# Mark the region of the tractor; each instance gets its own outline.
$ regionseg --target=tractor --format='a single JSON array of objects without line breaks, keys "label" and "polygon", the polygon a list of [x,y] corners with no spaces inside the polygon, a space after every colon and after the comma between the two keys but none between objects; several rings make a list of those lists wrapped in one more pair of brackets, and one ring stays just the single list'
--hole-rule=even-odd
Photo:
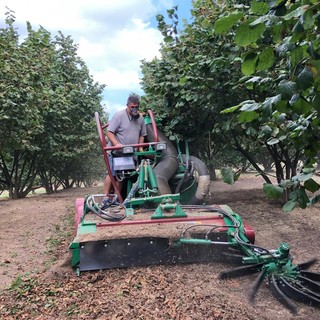
[{"label": "tractor", "polygon": [[[294,265],[288,243],[281,243],[277,249],[268,249],[255,245],[255,231],[246,222],[227,205],[207,205],[206,200],[209,195],[210,185],[210,176],[206,165],[199,159],[189,154],[188,144],[184,146],[185,154],[181,152],[179,145],[175,146],[158,128],[152,111],[148,110],[144,117],[147,129],[146,143],[124,146],[120,148],[107,145],[104,131],[108,126],[102,124],[98,113],[94,114],[102,151],[107,171],[110,176],[114,191],[111,195],[100,194],[90,195],[76,200],[75,228],[76,234],[70,246],[72,254],[72,266],[78,274],[85,271],[153,265],[210,262],[228,262],[241,265],[233,269],[222,272],[219,278],[224,279],[259,273],[250,293],[250,301],[253,302],[256,292],[264,281],[268,282],[272,293],[279,301],[293,313],[297,313],[297,308],[291,299],[320,307],[320,274],[306,270],[315,263],[316,259]],[[108,154],[113,153],[115,176],[112,177]],[[117,187],[116,180],[123,182],[121,190]],[[112,200],[105,203],[106,196]]]}]

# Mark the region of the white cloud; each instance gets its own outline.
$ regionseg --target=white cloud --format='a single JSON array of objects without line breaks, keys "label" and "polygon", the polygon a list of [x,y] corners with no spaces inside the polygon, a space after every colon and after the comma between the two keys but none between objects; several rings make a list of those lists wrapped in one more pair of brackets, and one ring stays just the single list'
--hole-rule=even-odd
[{"label": "white cloud", "polygon": [[161,40],[161,34],[155,29],[150,27],[148,23],[144,23],[140,20],[136,19],[132,22],[132,27],[123,29],[115,32],[111,35],[104,37],[98,40],[81,37],[79,43],[79,55],[89,62],[95,70],[100,70],[105,66],[112,66],[120,69],[139,68],[140,60],[145,59],[149,60],[159,54],[159,47]]},{"label": "white cloud", "polygon": [[[15,14],[17,23],[24,25],[27,20],[36,30],[40,25],[54,34],[60,30],[65,36],[70,34],[75,43],[79,44],[78,53],[86,63],[94,77],[98,76],[100,82],[101,74],[107,73],[116,74],[114,83],[109,81],[108,85],[119,87],[122,81],[124,88],[129,80],[125,77],[132,76],[136,78],[130,81],[137,84],[140,65],[140,60],[145,59],[149,60],[158,54],[159,45],[161,41],[161,35],[156,29],[151,27],[148,19],[155,16],[157,11],[151,0],[89,0],[57,0],[53,1],[29,0],[8,0],[3,2],[3,7],[8,6]],[[121,73],[124,78],[120,81]]]},{"label": "white cloud", "polygon": [[124,104],[115,103],[110,101],[104,101],[105,108],[105,112],[109,114],[110,118],[114,115],[114,113],[125,108]]},{"label": "white cloud", "polygon": [[106,67],[104,71],[102,72],[96,72],[95,74],[95,78],[99,83],[108,85],[108,89],[116,89],[114,90],[125,89],[132,90],[136,89],[140,87],[139,82],[139,76],[138,71],[134,70],[124,70],[123,72],[115,68],[111,67]]},{"label": "white cloud", "polygon": [[[0,8],[3,21],[6,6],[15,12],[16,22],[20,34],[26,33],[26,22],[29,21],[34,29],[38,29],[40,25],[55,35],[59,30],[66,36],[70,35],[74,42],[79,45],[78,55],[84,60],[95,80],[102,84],[106,84],[109,90],[123,90],[136,92],[140,91],[140,64],[143,59],[150,60],[159,54],[159,48],[162,37],[159,31],[150,24],[151,19],[155,19],[156,14],[161,10],[172,8],[172,0],[57,0],[53,1],[33,0],[0,0]],[[116,108],[116,103],[109,103]]]},{"label": "white cloud", "polygon": [[29,21],[35,25],[41,25],[48,29],[67,30],[72,30],[76,31],[81,30],[93,30],[102,26],[120,27],[124,25],[128,18],[139,17],[145,20],[151,16],[156,9],[150,0],[95,0],[57,0],[53,1],[33,0],[2,0],[0,4],[3,9],[6,6],[15,12],[17,20],[22,21]]}]

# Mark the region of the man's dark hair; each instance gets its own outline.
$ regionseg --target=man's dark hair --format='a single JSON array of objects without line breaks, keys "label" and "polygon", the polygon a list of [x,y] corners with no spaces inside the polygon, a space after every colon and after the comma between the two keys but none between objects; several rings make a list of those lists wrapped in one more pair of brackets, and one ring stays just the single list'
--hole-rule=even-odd
[{"label": "man's dark hair", "polygon": [[127,105],[131,103],[136,104],[140,104],[140,99],[138,95],[133,93],[131,93],[128,98],[127,101]]}]

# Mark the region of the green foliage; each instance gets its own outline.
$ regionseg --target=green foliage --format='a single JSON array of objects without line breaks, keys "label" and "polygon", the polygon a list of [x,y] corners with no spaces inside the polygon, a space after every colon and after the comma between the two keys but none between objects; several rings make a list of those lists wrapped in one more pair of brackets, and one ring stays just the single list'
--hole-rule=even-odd
[{"label": "green foliage", "polygon": [[235,36],[235,42],[237,45],[245,47],[253,44],[261,37],[265,30],[265,25],[262,23],[257,25],[251,26],[252,19],[248,19],[245,23],[243,23],[237,28]]},{"label": "green foliage", "polygon": [[283,188],[280,187],[276,185],[265,183],[263,185],[263,189],[267,196],[272,199],[280,199],[282,197],[283,193]]},{"label": "green foliage", "polygon": [[[225,145],[225,139],[217,135],[215,130],[220,130],[220,124],[227,123],[231,119],[227,116],[221,116],[220,111],[226,107],[238,102],[240,98],[246,96],[246,92],[234,89],[236,75],[240,76],[240,49],[228,40],[222,38],[214,33],[213,27],[215,6],[211,3],[209,8],[196,3],[193,12],[194,21],[186,26],[180,34],[176,33],[176,15],[171,24],[166,23],[163,16],[158,16],[159,28],[165,38],[170,35],[172,41],[163,43],[161,51],[162,59],[155,58],[151,61],[142,61],[142,71],[143,75],[142,84],[145,94],[143,98],[143,103],[154,110],[165,134],[171,138],[181,141],[187,139],[190,143],[190,149],[193,154],[205,156],[207,162],[212,162],[212,147],[217,150]],[[239,18],[242,13],[237,11],[234,15]],[[218,129],[212,128],[215,123]],[[210,1],[206,1],[209,7]]]},{"label": "green foliage", "polygon": [[[188,139],[191,143],[191,152],[205,156],[207,163],[212,163],[214,155],[232,149],[241,153],[262,176],[268,185],[272,183],[257,163],[262,154],[273,161],[278,185],[285,181],[291,181],[297,174],[299,161],[304,161],[303,167],[312,167],[316,163],[320,145],[319,103],[320,99],[320,39],[317,33],[320,21],[319,3],[311,0],[291,2],[281,1],[233,1],[213,3],[207,0],[194,0],[192,11],[192,19],[178,34],[176,8],[168,12],[172,23],[167,23],[162,15],[157,16],[159,27],[165,40],[161,49],[162,56],[149,62],[142,61],[142,85],[146,94],[143,98],[145,104],[155,110],[166,134],[179,140]],[[308,185],[309,191],[317,189],[317,184],[310,188],[306,179],[297,183],[293,182],[285,187],[282,194],[285,200],[291,200],[286,209],[296,206],[305,207],[307,202],[315,203],[320,197],[306,198],[304,185]]]},{"label": "green foliage", "polygon": [[234,184],[238,179],[240,175],[239,172],[235,172],[230,168],[225,167],[221,169],[222,182],[223,181],[229,184]]},{"label": "green foliage", "polygon": [[[304,189],[314,192],[318,190],[320,186],[315,180],[310,181],[314,172],[313,164],[317,162],[320,145],[319,141],[320,133],[319,127],[320,121],[319,114],[313,101],[317,101],[320,88],[319,83],[320,40],[315,31],[320,27],[319,3],[314,1],[282,2],[275,7],[271,2],[261,3],[261,11],[256,1],[251,3],[250,10],[245,16],[244,20],[239,22],[230,33],[235,33],[234,41],[247,49],[243,55],[241,71],[246,75],[253,75],[250,80],[260,78],[255,84],[259,87],[261,83],[272,77],[274,93],[279,94],[261,99],[260,95],[250,102],[245,101],[234,107],[226,109],[225,112],[237,112],[239,121],[245,123],[249,126],[256,126],[257,120],[261,128],[266,127],[271,129],[260,133],[260,137],[266,139],[269,146],[273,148],[289,149],[301,150],[305,156],[305,167],[311,167],[311,172],[307,174],[303,172],[296,176],[293,171],[291,175],[287,175],[287,179],[298,180],[299,184],[292,183],[288,188],[290,202],[283,208],[287,211],[297,206],[304,208],[310,201]],[[275,190],[268,186],[265,191],[270,194]],[[278,179],[279,185],[284,177]],[[285,164],[288,165],[289,155]],[[269,9],[265,11],[268,4]]]},{"label": "green foliage", "polygon": [[214,29],[216,34],[223,34],[230,30],[230,28],[234,26],[243,16],[243,13],[241,12],[236,11],[224,17],[222,17],[215,22],[214,25]]},{"label": "green foliage", "polygon": [[313,193],[319,190],[320,189],[320,185],[313,179],[310,177],[306,180],[305,181],[304,186],[306,189],[307,190]]},{"label": "green foliage", "polygon": [[296,202],[294,201],[289,200],[283,207],[283,211],[285,212],[289,212],[293,210],[296,206]]},{"label": "green foliage", "polygon": [[70,37],[65,37],[61,32],[52,40],[50,33],[41,27],[36,32],[27,22],[27,36],[23,41],[19,41],[19,36],[14,27],[14,17],[10,11],[7,15],[5,28],[0,29],[0,135],[5,138],[0,140],[0,177],[1,185],[5,185],[12,198],[24,197],[30,192],[37,176],[41,176],[41,182],[48,192],[54,191],[56,185],[69,187],[73,185],[82,171],[81,166],[87,166],[90,162],[94,168],[94,158],[97,142],[94,115],[95,110],[102,113],[101,96],[104,86],[94,83],[85,64],[77,55],[77,48]]}]

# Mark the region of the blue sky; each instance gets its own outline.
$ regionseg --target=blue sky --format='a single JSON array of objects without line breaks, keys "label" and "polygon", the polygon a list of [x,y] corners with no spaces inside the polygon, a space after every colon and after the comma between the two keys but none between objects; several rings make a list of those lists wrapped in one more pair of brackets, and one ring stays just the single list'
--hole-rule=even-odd
[{"label": "blue sky", "polygon": [[40,26],[51,32],[53,37],[60,30],[65,36],[70,35],[75,43],[79,45],[78,55],[84,60],[95,80],[106,85],[103,102],[109,115],[113,115],[115,111],[124,107],[128,95],[131,91],[143,95],[139,83],[141,75],[140,70],[140,62],[143,58],[149,61],[159,54],[159,49],[162,38],[160,33],[157,29],[156,15],[160,13],[166,15],[166,10],[178,4],[178,13],[180,20],[190,18],[191,0],[67,0],[46,1],[42,0],[0,0],[1,26],[4,22],[6,6],[15,12],[16,21],[15,25],[18,29],[19,34],[23,37],[25,33],[27,20],[36,29]]}]

